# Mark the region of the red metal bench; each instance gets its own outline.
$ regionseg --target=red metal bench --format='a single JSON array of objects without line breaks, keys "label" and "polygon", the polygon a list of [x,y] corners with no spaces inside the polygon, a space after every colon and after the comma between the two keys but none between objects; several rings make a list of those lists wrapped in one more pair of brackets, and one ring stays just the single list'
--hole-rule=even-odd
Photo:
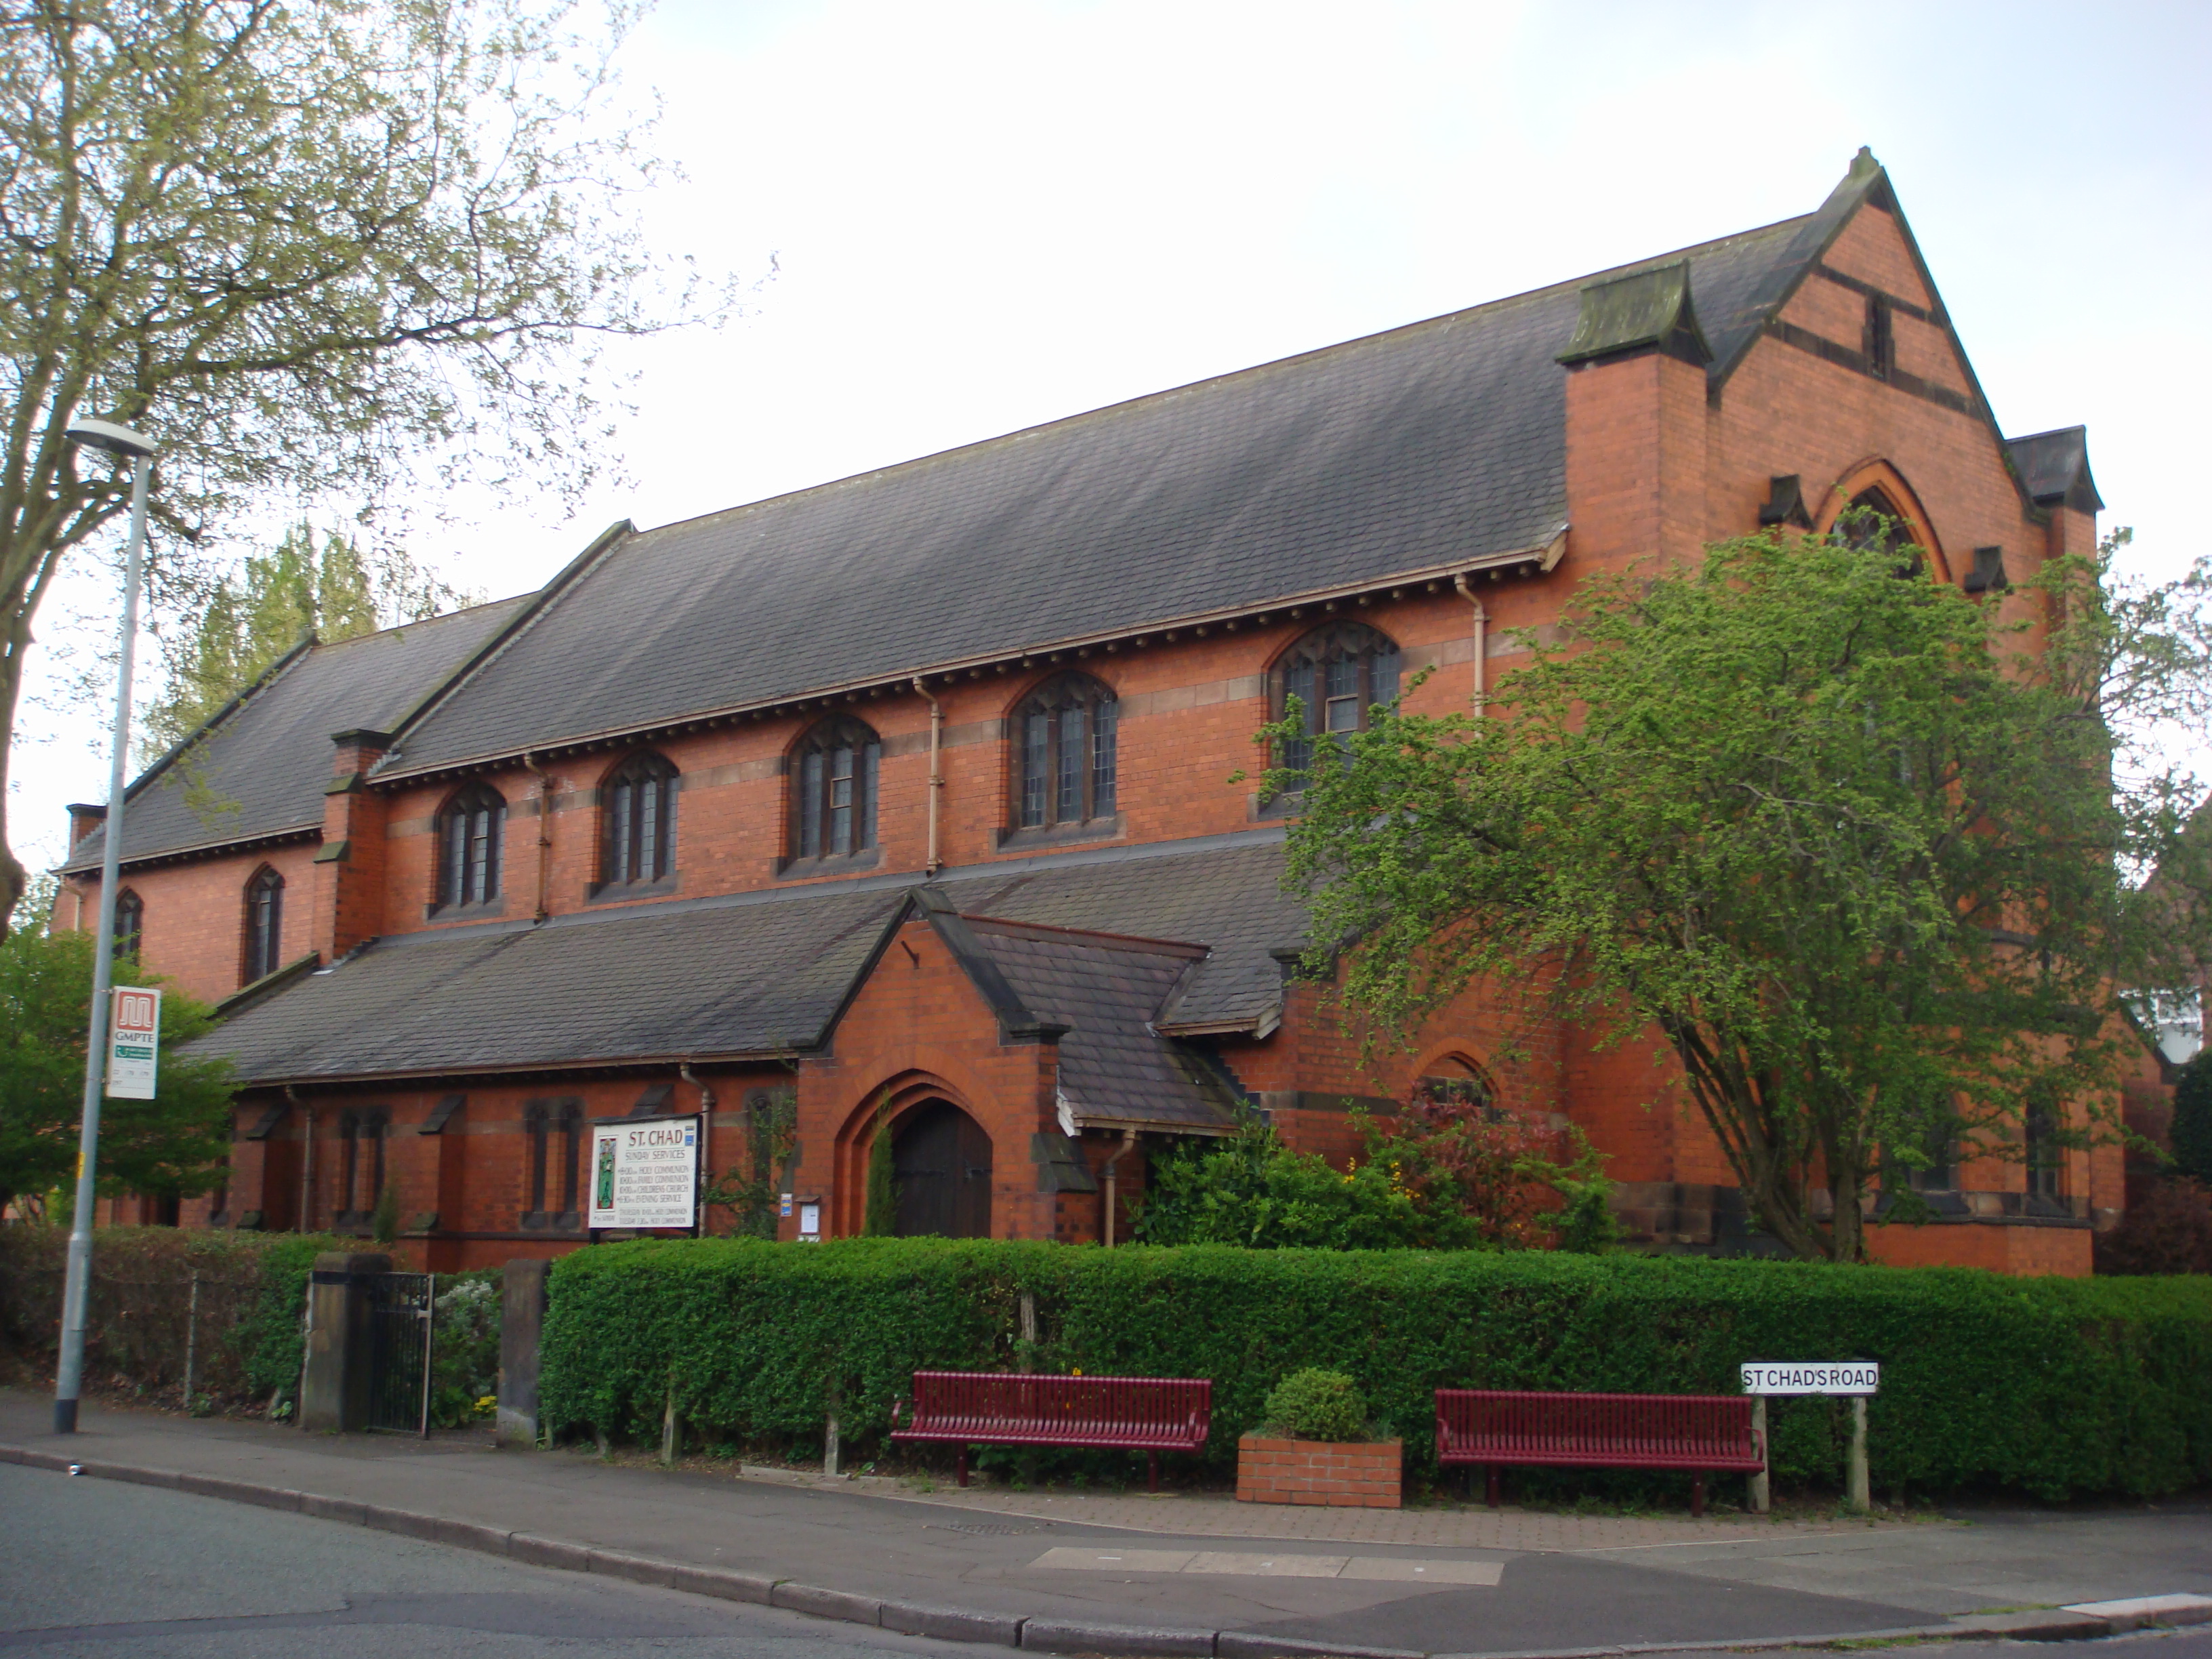
[{"label": "red metal bench", "polygon": [[1487,1470],[1486,1498],[1492,1508],[1499,1504],[1499,1470],[1504,1465],[1622,1468],[1686,1470],[1692,1473],[1692,1514],[1703,1516],[1707,1474],[1729,1472],[1757,1473],[1765,1467],[1765,1445],[1752,1425],[1753,1400],[1748,1396],[1607,1395],[1437,1389],[1437,1451],[1442,1465],[1483,1465]]},{"label": "red metal bench", "polygon": [[908,1426],[899,1426],[908,1402],[893,1403],[891,1440],[953,1443],[957,1449],[958,1484],[967,1486],[969,1448],[973,1445],[994,1444],[1141,1450],[1147,1454],[1149,1488],[1158,1490],[1158,1457],[1161,1451],[1195,1452],[1203,1448],[1210,1431],[1211,1383],[1208,1380],[920,1371],[914,1374],[914,1398]]}]

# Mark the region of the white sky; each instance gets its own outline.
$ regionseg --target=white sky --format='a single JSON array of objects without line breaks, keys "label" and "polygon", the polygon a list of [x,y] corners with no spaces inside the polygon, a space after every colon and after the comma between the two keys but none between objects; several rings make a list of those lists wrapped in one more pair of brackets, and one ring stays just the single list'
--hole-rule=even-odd
[{"label": "white sky", "polygon": [[[1875,0],[1556,4],[988,0],[664,0],[625,56],[628,79],[665,98],[662,146],[690,175],[649,208],[665,246],[764,283],[747,315],[718,335],[687,334],[629,349],[640,412],[620,440],[635,486],[605,491],[568,522],[526,499],[413,549],[453,580],[499,596],[538,585],[614,519],[649,526],[795,489],[1811,210],[1865,143],[1885,164],[2003,428],[2014,434],[2085,422],[2110,524],[2135,525],[2139,568],[2176,574],[2203,545],[2186,526],[2203,469],[2212,363],[2212,8],[2200,4],[1899,4]],[[105,734],[97,719],[27,705],[9,813],[14,845],[34,868],[60,855],[64,801],[106,797]],[[119,603],[88,561],[86,580],[49,611],[46,638],[98,637]],[[33,665],[33,695],[52,702],[52,658]]]}]

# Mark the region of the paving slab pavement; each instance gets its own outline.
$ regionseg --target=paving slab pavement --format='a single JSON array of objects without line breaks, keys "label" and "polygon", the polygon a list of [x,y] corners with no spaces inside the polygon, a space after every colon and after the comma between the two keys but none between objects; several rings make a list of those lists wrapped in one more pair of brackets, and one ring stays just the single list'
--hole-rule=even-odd
[{"label": "paving slab pavement", "polygon": [[[0,1444],[39,1455],[190,1474],[197,1490],[322,1494],[325,1511],[358,1518],[372,1504],[402,1513],[426,1535],[522,1553],[524,1539],[551,1540],[535,1559],[581,1566],[592,1549],[629,1561],[611,1570],[665,1584],[674,1568],[711,1569],[776,1589],[777,1604],[878,1623],[883,1603],[940,1609],[987,1635],[1031,1621],[1023,1645],[1097,1650],[1097,1627],[1166,1632],[1154,1650],[1295,1651],[1294,1644],[1454,1655],[1758,1640],[1895,1631],[1986,1608],[2212,1589],[2212,1515],[2202,1510],[2076,1516],[2028,1525],[1818,1523],[1553,1516],[1477,1510],[1327,1511],[1237,1504],[1220,1498],[903,1490],[890,1482],[751,1478],[624,1465],[580,1453],[496,1450],[467,1439],[310,1436],[286,1427],[93,1408],[76,1437],[53,1437],[44,1396],[0,1392]],[[1202,1548],[1194,1539],[1244,1541],[1242,1550]]]}]

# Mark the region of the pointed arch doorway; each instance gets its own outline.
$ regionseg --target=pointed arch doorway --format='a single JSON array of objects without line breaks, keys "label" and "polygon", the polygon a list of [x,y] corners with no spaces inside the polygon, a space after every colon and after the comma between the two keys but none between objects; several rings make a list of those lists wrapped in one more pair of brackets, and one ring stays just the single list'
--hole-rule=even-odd
[{"label": "pointed arch doorway", "polygon": [[993,1149],[989,1136],[972,1117],[950,1101],[933,1097],[902,1117],[893,1128],[893,1161],[897,1194],[896,1231],[902,1237],[932,1235],[952,1237],[989,1237],[992,1234]]}]

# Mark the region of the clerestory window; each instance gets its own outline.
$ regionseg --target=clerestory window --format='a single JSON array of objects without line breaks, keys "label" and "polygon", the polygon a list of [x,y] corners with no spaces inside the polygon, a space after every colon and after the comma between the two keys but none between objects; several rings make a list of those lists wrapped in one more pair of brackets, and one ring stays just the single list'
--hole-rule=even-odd
[{"label": "clerestory window", "polygon": [[462,789],[449,799],[436,818],[439,863],[435,903],[441,908],[487,903],[500,894],[501,854],[507,806],[502,796],[487,784],[477,783]]},{"label": "clerestory window", "polygon": [[860,721],[841,716],[818,724],[802,740],[793,758],[792,856],[798,860],[849,857],[874,848],[877,836],[877,798],[882,743],[875,732]]},{"label": "clerestory window", "polygon": [[610,774],[601,790],[603,833],[602,884],[609,886],[647,884],[665,879],[672,871],[675,836],[675,799],[678,774],[673,765],[658,753],[647,752],[629,757]]},{"label": "clerestory window", "polygon": [[1293,696],[1302,705],[1304,737],[1283,744],[1279,764],[1299,770],[1310,766],[1317,741],[1325,735],[1340,738],[1368,728],[1373,708],[1393,702],[1398,692],[1401,656],[1396,644],[1376,629],[1358,623],[1345,623],[1315,630],[1296,642],[1279,659],[1271,676],[1272,717],[1282,720]]},{"label": "clerestory window", "polygon": [[1049,681],[1024,700],[1017,710],[1012,730],[1018,751],[1016,822],[1019,828],[1034,829],[1077,824],[1112,817],[1117,810],[1118,701],[1112,691],[1089,676],[1068,673]]},{"label": "clerestory window", "polygon": [[125,889],[118,894],[114,915],[112,947],[115,957],[135,958],[141,954],[143,920],[143,902],[135,890]]},{"label": "clerestory window", "polygon": [[246,890],[242,982],[249,984],[275,971],[281,963],[283,879],[272,867],[264,865],[251,877]]}]

